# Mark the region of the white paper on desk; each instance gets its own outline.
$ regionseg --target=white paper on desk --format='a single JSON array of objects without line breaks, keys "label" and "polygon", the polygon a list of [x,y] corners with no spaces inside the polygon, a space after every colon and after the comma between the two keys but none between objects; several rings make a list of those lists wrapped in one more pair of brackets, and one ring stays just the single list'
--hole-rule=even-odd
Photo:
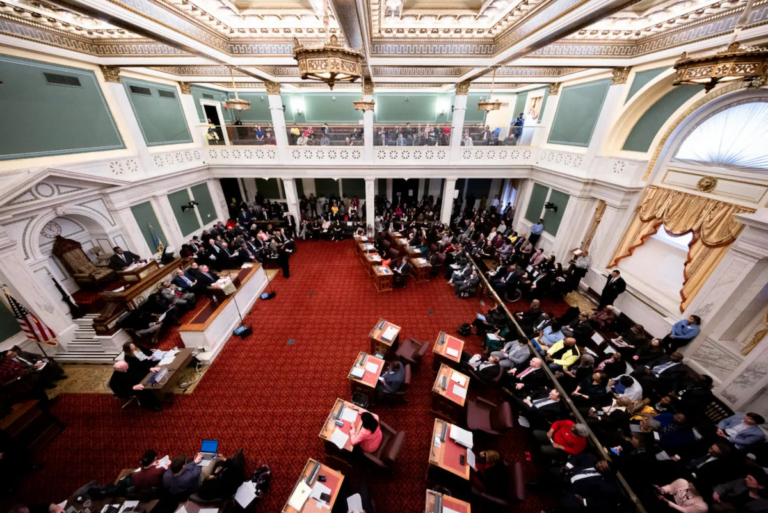
[{"label": "white paper on desk", "polygon": [[253,264],[251,263],[244,263],[243,265],[242,263],[241,269],[248,269],[253,267]]},{"label": "white paper on desk", "polygon": [[[127,509],[130,509],[136,507],[139,503],[139,501],[125,501],[119,511],[119,513],[121,513]],[[184,513],[180,510],[175,513]],[[184,509],[183,506],[182,509]]]},{"label": "white paper on desk", "polygon": [[201,508],[199,511],[199,513],[218,513],[218,508]]},{"label": "white paper on desk", "polygon": [[339,449],[344,449],[348,440],[349,440],[349,436],[339,429],[335,429],[331,436],[331,442],[335,444]]},{"label": "white paper on desk", "polygon": [[458,350],[452,348],[448,348],[447,347],[446,352],[449,356],[456,357],[460,356]]},{"label": "white paper on desk", "polygon": [[450,437],[457,443],[469,449],[473,448],[473,436],[472,432],[463,429],[455,425],[451,425],[450,432]]},{"label": "white paper on desk", "polygon": [[362,500],[360,494],[355,494],[347,498],[348,511],[352,513],[360,513],[363,511]]},{"label": "white paper on desk", "polygon": [[354,366],[350,374],[354,377],[358,379],[362,378],[363,377],[365,373],[365,369],[362,367],[358,366]]},{"label": "white paper on desk", "polygon": [[382,339],[387,341],[391,341],[395,337],[398,332],[397,328],[395,328],[391,326],[389,326],[382,335]]},{"label": "white paper on desk", "polygon": [[112,293],[116,293],[123,292],[125,290],[125,286],[123,286],[119,288],[111,291]]},{"label": "white paper on desk", "polygon": [[365,370],[372,373],[377,373],[379,368],[378,364],[377,364],[373,362],[367,362],[365,366]]},{"label": "white paper on desk", "polygon": [[457,383],[463,387],[465,385],[466,381],[466,377],[458,373],[454,372],[453,372],[451,376],[451,380]]},{"label": "white paper on desk", "polygon": [[585,348],[588,353],[595,357],[598,357],[598,355],[593,351],[589,348],[587,347]]},{"label": "white paper on desk", "polygon": [[476,468],[476,459],[475,455],[471,449],[467,449],[467,461],[470,466],[474,471]]},{"label": "white paper on desk", "polygon": [[613,347],[609,346],[606,346],[603,350],[605,354],[614,354],[616,351]]},{"label": "white paper on desk", "polygon": [[462,398],[466,398],[467,393],[467,389],[461,387],[457,385],[453,385],[453,393],[458,396]]},{"label": "white paper on desk", "polygon": [[603,337],[598,333],[596,331],[591,337],[594,342],[599,345],[600,344],[604,341]]},{"label": "white paper on desk", "polygon": [[175,358],[173,355],[166,355],[158,364],[158,366],[166,366],[172,364]]},{"label": "white paper on desk", "polygon": [[288,505],[298,511],[301,511],[312,489],[302,480],[297,485],[293,493],[288,501]]},{"label": "white paper on desk", "polygon": [[442,513],[459,513],[455,511],[448,508],[444,506],[442,508]]},{"label": "white paper on desk", "polygon": [[353,423],[356,421],[358,414],[357,410],[353,409],[354,408],[345,407],[342,413],[341,418],[342,421]]},{"label": "white paper on desk", "polygon": [[317,481],[314,485],[310,494],[310,498],[313,498],[320,501],[320,496],[325,493],[330,494],[331,489],[326,486],[321,482]]},{"label": "white paper on desk", "polygon": [[245,481],[238,489],[235,496],[235,499],[240,506],[244,509],[251,503],[256,496],[256,490],[255,483],[251,481]]}]

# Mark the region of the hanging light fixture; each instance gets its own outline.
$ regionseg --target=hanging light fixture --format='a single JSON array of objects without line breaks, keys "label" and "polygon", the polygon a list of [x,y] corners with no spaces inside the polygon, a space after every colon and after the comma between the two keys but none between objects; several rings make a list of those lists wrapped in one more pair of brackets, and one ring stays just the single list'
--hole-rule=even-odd
[{"label": "hanging light fixture", "polygon": [[228,110],[234,110],[239,111],[246,110],[250,110],[251,106],[250,102],[246,100],[239,99],[235,83],[234,78],[232,67],[229,67],[232,83],[235,95],[235,99],[230,99],[225,102]]},{"label": "hanging light fixture", "polygon": [[676,73],[673,85],[704,85],[705,91],[710,92],[718,83],[739,80],[762,83],[768,70],[768,48],[752,47],[745,46],[736,41],[739,33],[748,21],[754,0],[749,0],[742,14],[737,22],[731,42],[728,46],[708,55],[696,58],[689,58],[685,52],[681,56],[674,66]]},{"label": "hanging light fixture", "polygon": [[[360,53],[340,44],[336,35],[331,35],[329,39],[325,44],[317,46],[302,46],[298,39],[294,38],[293,56],[297,60],[300,77],[305,80],[315,80],[327,83],[331,91],[337,82],[353,82],[362,76],[361,63],[363,58]],[[326,34],[330,34],[328,26],[329,22],[327,10],[327,0],[323,0],[323,21]]]},{"label": "hanging light fixture", "polygon": [[372,87],[369,83],[370,91],[366,93],[366,85],[364,79],[364,74],[361,74],[362,85],[361,83],[363,97],[359,100],[353,102],[355,110],[364,111],[370,111],[374,110],[375,104],[374,100],[366,101],[364,97],[366,94],[373,95]]},{"label": "hanging light fixture", "polygon": [[485,100],[478,102],[478,110],[488,112],[499,110],[501,106],[501,101],[497,100],[493,101],[492,98],[495,81],[496,67],[493,67],[493,75],[491,89],[490,94],[488,100]]}]

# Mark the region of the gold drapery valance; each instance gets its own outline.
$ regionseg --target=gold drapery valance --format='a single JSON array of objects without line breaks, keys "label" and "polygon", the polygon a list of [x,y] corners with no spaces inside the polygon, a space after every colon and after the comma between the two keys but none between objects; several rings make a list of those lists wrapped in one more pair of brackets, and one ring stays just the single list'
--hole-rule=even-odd
[{"label": "gold drapery valance", "polygon": [[756,210],[716,200],[656,186],[649,186],[644,193],[628,229],[614,252],[609,268],[616,266],[620,260],[627,258],[663,225],[670,235],[680,236],[693,232],[693,238],[690,244],[684,271],[684,283],[680,293],[681,298],[680,311],[683,312],[701,288],[743,228],[734,218],[734,214],[743,213],[751,213]]}]

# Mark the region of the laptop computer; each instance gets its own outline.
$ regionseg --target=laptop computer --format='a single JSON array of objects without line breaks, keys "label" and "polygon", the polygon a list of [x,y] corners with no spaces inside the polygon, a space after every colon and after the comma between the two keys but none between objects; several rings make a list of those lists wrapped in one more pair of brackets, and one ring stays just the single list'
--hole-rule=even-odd
[{"label": "laptop computer", "polygon": [[219,442],[214,440],[203,440],[200,452],[203,456],[202,461],[197,466],[206,466],[210,464],[217,456],[218,446]]}]

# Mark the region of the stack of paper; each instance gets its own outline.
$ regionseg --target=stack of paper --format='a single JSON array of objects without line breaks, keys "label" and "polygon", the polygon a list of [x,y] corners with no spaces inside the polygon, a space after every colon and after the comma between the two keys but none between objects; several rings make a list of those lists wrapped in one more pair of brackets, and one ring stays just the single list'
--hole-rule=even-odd
[{"label": "stack of paper", "polygon": [[350,513],[362,513],[363,509],[361,496],[359,494],[355,494],[347,498],[347,504],[348,504],[347,508]]},{"label": "stack of paper", "polygon": [[297,510],[297,511],[301,511],[304,505],[312,490],[302,479],[297,485],[293,493],[288,501],[289,506]]},{"label": "stack of paper", "polygon": [[382,339],[386,340],[387,341],[391,341],[396,336],[398,332],[397,328],[390,326],[389,326],[386,331],[382,334]]},{"label": "stack of paper", "polygon": [[455,425],[451,425],[450,432],[450,438],[454,440],[457,443],[463,446],[471,449],[473,446],[473,436],[472,432],[463,429]]},{"label": "stack of paper", "polygon": [[354,366],[350,374],[354,377],[358,379],[362,378],[364,376],[365,370],[364,368],[356,365],[357,366]]},{"label": "stack of paper", "polygon": [[356,421],[358,414],[357,410],[347,407],[342,411],[341,420],[352,423]]},{"label": "stack of paper", "polygon": [[365,370],[372,373],[377,373],[379,369],[379,365],[374,362],[367,362],[365,366]]},{"label": "stack of paper", "polygon": [[466,376],[464,376],[458,373],[454,372],[453,372],[451,376],[451,380],[459,384],[459,385],[463,387],[465,385],[466,381]]},{"label": "stack of paper", "polygon": [[464,398],[466,398],[467,393],[467,389],[463,388],[462,387],[458,385],[454,385],[453,388],[453,393],[459,397]]},{"label": "stack of paper", "polygon": [[256,496],[256,490],[255,483],[251,481],[245,481],[238,489],[235,496],[235,499],[240,506],[244,509],[251,503]]},{"label": "stack of paper", "polygon": [[348,435],[339,429],[335,429],[331,436],[331,442],[335,444],[339,449],[343,449],[349,439],[349,435]]},{"label": "stack of paper", "polygon": [[458,350],[452,348],[448,348],[447,347],[446,352],[449,356],[456,357],[460,356]]}]

